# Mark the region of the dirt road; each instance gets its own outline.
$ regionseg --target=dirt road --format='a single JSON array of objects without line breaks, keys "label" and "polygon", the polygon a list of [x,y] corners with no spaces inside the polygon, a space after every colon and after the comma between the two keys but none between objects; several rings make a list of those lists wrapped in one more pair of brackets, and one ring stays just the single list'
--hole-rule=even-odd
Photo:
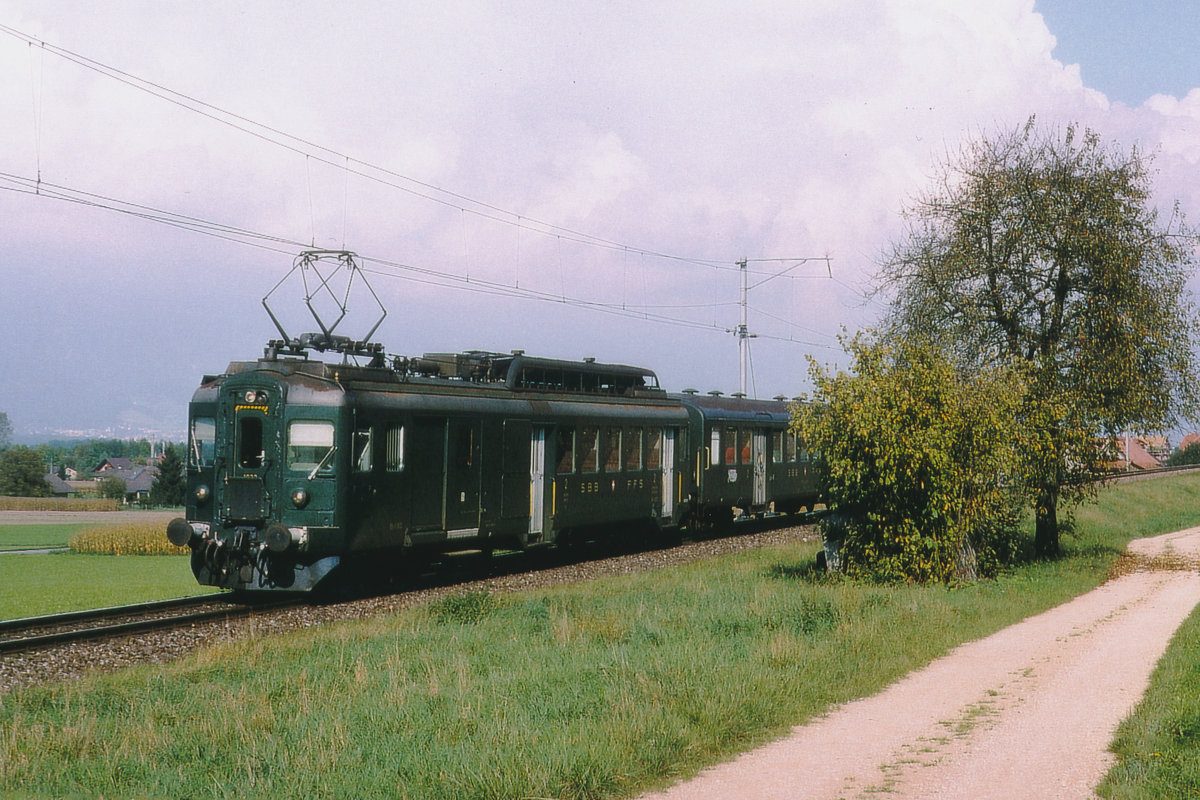
[{"label": "dirt road", "polygon": [[1112,762],[1107,748],[1116,727],[1143,695],[1151,672],[1176,629],[1200,601],[1200,528],[1132,542],[1130,551],[1142,557],[1140,569],[1113,580],[1075,600],[954,651],[875,696],[844,705],[812,723],[795,729],[790,737],[744,755],[647,800],[854,798],[1072,798],[1089,798]]}]

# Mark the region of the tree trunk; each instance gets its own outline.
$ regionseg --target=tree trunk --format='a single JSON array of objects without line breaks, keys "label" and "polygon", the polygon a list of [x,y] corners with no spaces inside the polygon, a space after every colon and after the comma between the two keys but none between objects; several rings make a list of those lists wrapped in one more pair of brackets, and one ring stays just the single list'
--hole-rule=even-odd
[{"label": "tree trunk", "polygon": [[1037,497],[1035,511],[1036,518],[1035,533],[1035,553],[1040,558],[1052,558],[1060,556],[1059,529],[1057,514],[1057,505],[1059,497],[1059,492],[1057,488],[1041,490]]}]

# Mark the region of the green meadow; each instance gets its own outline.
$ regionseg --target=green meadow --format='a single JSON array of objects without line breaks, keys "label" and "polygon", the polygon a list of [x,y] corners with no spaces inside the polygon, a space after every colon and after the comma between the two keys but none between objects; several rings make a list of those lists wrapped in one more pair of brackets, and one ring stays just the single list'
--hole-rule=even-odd
[{"label": "green meadow", "polygon": [[[1104,490],[1097,505],[1082,510],[1061,560],[1023,564],[992,580],[959,587],[876,586],[831,579],[814,569],[815,543],[774,547],[653,571],[512,594],[464,593],[424,608],[280,636],[251,637],[205,649],[167,665],[137,667],[66,683],[19,689],[0,696],[0,796],[41,797],[589,798],[626,797],[669,783],[775,737],[835,704],[877,691],[954,647],[1070,599],[1106,580],[1128,539],[1200,524],[1200,475],[1135,482]],[[1187,786],[1186,764],[1196,764],[1196,704],[1171,705],[1178,684],[1198,684],[1188,666],[1200,662],[1200,643],[1193,617],[1158,670],[1151,692],[1170,706],[1149,728],[1177,743],[1177,751],[1123,728],[1120,769],[1133,775],[1103,789],[1119,797],[1187,796],[1163,788]],[[186,573],[186,559],[166,556],[4,556],[62,561],[58,579],[107,582],[115,574],[67,559],[108,559],[111,563],[173,561]],[[1141,785],[1152,751],[1167,775]]]}]

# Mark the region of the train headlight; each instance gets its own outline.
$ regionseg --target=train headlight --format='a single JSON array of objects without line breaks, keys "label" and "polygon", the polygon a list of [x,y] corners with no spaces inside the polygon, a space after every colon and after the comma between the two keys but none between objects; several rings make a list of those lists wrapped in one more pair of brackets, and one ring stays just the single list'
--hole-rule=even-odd
[{"label": "train headlight", "polygon": [[291,495],[291,500],[294,506],[299,509],[304,507],[310,502],[310,494],[305,488],[298,488],[293,491]]},{"label": "train headlight", "polygon": [[197,504],[203,504],[209,500],[211,495],[211,491],[207,485],[201,484],[194,489],[194,498]]}]

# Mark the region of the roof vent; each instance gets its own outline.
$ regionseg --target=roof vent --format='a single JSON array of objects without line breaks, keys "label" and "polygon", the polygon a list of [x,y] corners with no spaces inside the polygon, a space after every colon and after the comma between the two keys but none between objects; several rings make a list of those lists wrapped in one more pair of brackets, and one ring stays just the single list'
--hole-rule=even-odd
[{"label": "roof vent", "polygon": [[694,388],[686,388],[681,392],[686,395],[694,395],[698,394],[698,390]]},{"label": "roof vent", "polygon": [[719,390],[711,390],[707,393],[713,397],[719,397],[724,393]]}]

